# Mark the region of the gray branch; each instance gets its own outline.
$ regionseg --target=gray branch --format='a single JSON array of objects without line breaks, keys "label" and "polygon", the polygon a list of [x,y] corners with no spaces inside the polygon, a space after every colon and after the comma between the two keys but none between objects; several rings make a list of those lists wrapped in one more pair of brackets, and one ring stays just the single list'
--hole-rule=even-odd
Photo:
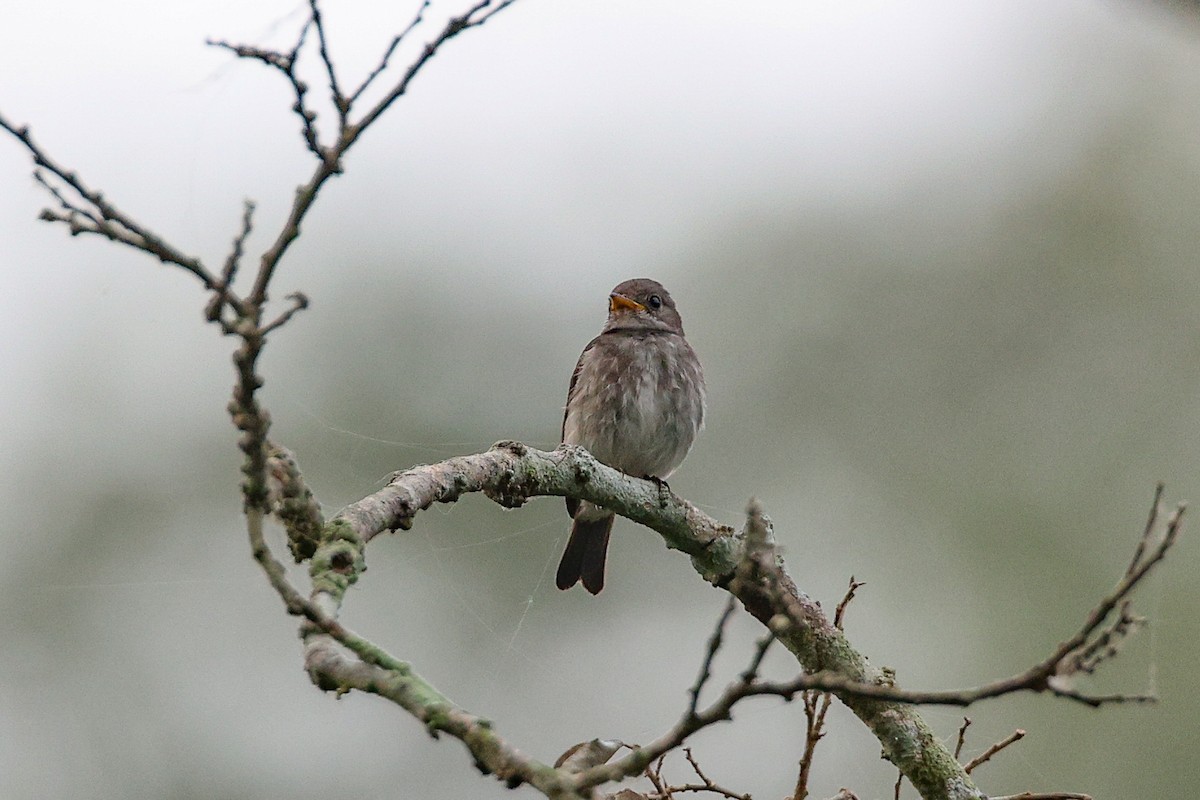
[{"label": "gray branch", "polygon": [[[770,522],[754,507],[745,531],[738,532],[649,481],[632,478],[601,464],[580,448],[563,447],[551,452],[538,451],[515,442],[501,442],[485,453],[456,458],[394,474],[387,487],[342,510],[325,529],[326,544],[319,548],[315,559],[313,604],[335,617],[346,588],[357,579],[364,545],[382,532],[411,528],[416,514],[437,502],[450,503],[471,492],[481,492],[505,507],[518,507],[535,495],[572,496],[600,504],[661,534],[668,547],[687,554],[698,573],[711,583],[729,591],[791,651],[808,674],[794,681],[796,693],[806,687],[831,690],[874,732],[889,759],[900,768],[924,798],[980,798],[984,797],[912,705],[877,693],[898,693],[886,672],[870,665],[826,616],[818,604],[798,589],[784,570],[771,540]],[[642,773],[658,749],[640,748],[619,761],[590,769],[572,778],[579,790]],[[337,675],[318,670],[313,679],[326,686],[339,686]],[[328,646],[322,635],[309,638],[309,648]],[[760,690],[773,685],[753,683],[749,694],[775,693]]]},{"label": "gray branch", "polygon": [[[380,533],[411,528],[418,513],[436,503],[451,503],[468,493],[481,492],[504,507],[518,507],[534,496],[570,496],[600,504],[659,533],[669,548],[684,552],[704,579],[730,593],[794,655],[804,672],[785,682],[761,681],[753,667],[725,690],[718,701],[701,713],[693,706],[664,736],[616,761],[588,769],[569,779],[574,792],[640,774],[655,760],[701,728],[731,717],[733,706],[749,696],[772,695],[790,700],[803,691],[818,690],[834,694],[874,732],[887,756],[924,798],[983,798],[963,767],[916,711],[915,704],[964,705],[1018,691],[1046,692],[1090,705],[1148,699],[1145,695],[1090,696],[1073,690],[1066,681],[1103,660],[1095,654],[1116,652],[1113,641],[1136,628],[1127,624],[1127,597],[1178,539],[1184,506],[1163,513],[1159,486],[1150,518],[1129,567],[1113,590],[1090,612],[1080,631],[1059,645],[1048,658],[1017,676],[961,691],[915,692],[896,687],[892,671],[871,666],[816,603],[794,585],[774,544],[771,523],[753,500],[742,532],[721,524],[685,500],[649,481],[633,478],[600,464],[583,449],[566,445],[547,453],[513,442],[500,442],[487,452],[455,458],[393,474],[385,488],[343,509],[326,527],[313,564],[314,594],[298,611],[317,624],[308,638],[310,671],[319,686],[357,688],[338,679],[343,666],[330,672],[330,637],[370,664],[384,666],[390,658],[341,629],[336,617],[344,592],[361,572],[365,545]],[[472,747],[478,761],[492,771],[522,782],[542,773],[527,762],[514,774],[511,754],[491,765]],[[1114,609],[1122,609],[1115,623],[1103,625]],[[407,668],[396,681],[417,680]],[[320,651],[320,667],[312,657]],[[426,711],[417,715],[428,723]]]}]

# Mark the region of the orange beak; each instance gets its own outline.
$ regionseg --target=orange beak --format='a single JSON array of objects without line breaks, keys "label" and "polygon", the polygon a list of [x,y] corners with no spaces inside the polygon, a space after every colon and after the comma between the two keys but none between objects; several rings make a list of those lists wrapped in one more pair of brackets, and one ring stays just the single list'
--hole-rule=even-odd
[{"label": "orange beak", "polygon": [[610,295],[610,314],[645,311],[645,306],[621,294],[614,293]]}]

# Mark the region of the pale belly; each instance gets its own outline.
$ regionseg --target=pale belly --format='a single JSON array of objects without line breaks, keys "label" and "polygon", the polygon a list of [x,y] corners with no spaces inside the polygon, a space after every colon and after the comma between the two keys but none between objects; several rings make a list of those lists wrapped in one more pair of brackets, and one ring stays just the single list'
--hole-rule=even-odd
[{"label": "pale belly", "polygon": [[[619,341],[607,348],[594,348],[584,355],[588,359],[579,375],[575,389],[576,398],[564,422],[564,442],[584,446],[600,461],[631,475],[666,478],[675,471],[688,453],[703,422],[704,391],[702,378],[697,370],[666,368],[680,349],[688,346],[677,339],[662,337],[649,346],[631,347],[635,342]],[[595,361],[605,355],[611,356],[616,347],[624,352],[624,369],[601,368],[600,364],[616,364],[616,360]]]}]

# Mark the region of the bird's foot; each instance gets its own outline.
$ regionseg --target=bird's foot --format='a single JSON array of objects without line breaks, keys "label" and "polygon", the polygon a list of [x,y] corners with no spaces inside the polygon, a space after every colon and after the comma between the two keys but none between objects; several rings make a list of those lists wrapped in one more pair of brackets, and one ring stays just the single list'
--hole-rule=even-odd
[{"label": "bird's foot", "polygon": [[667,508],[671,495],[670,487],[666,481],[656,476],[646,475],[644,479],[651,481],[657,486],[658,490],[660,508]]}]

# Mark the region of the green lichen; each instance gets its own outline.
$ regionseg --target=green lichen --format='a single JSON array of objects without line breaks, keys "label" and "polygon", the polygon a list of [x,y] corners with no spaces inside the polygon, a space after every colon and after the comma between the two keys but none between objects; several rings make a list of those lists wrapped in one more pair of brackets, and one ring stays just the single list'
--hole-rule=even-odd
[{"label": "green lichen", "polygon": [[447,703],[442,703],[426,706],[425,722],[425,726],[430,735],[435,736],[440,731],[449,729],[452,721],[451,714],[453,707]]},{"label": "green lichen", "polygon": [[346,590],[357,581],[358,577],[365,569],[365,564],[361,539],[349,524],[340,520],[328,523],[323,532],[324,544],[315,551],[310,564],[310,575],[314,590],[327,592],[340,601]]}]

